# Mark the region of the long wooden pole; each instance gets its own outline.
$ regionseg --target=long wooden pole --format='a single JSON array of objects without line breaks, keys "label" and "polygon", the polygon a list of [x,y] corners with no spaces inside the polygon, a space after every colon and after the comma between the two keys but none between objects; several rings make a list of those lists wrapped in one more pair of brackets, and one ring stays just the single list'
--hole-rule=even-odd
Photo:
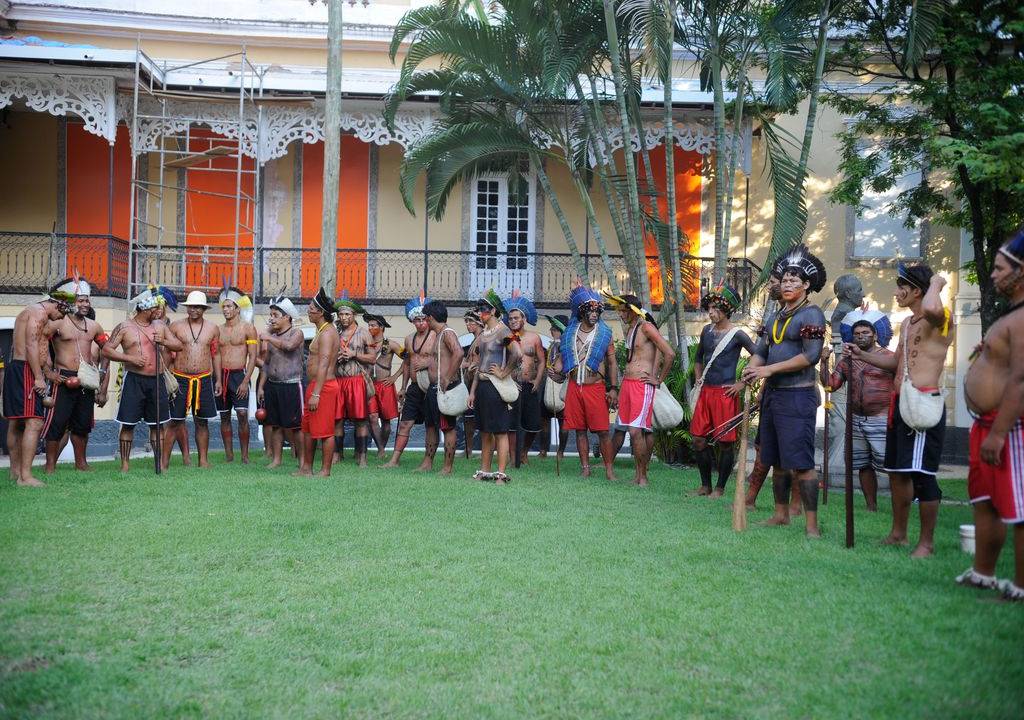
[{"label": "long wooden pole", "polygon": [[751,406],[750,388],[747,384],[744,388],[743,401],[744,405],[742,419],[740,427],[740,445],[736,480],[734,486],[733,514],[732,525],[734,531],[744,531],[747,527],[746,492],[745,486],[748,446],[748,437],[750,406]]},{"label": "long wooden pole", "polygon": [[342,65],[343,0],[326,0],[328,8],[327,62],[323,194],[323,208],[320,265],[320,285],[333,297],[336,283],[338,214],[341,149]]},{"label": "long wooden pole", "polygon": [[854,379],[852,371],[852,358],[848,355],[847,378],[847,390],[845,428],[845,508],[846,530],[845,544],[847,548],[854,548],[854,505],[852,441],[853,437],[852,426],[852,411],[853,385]]}]

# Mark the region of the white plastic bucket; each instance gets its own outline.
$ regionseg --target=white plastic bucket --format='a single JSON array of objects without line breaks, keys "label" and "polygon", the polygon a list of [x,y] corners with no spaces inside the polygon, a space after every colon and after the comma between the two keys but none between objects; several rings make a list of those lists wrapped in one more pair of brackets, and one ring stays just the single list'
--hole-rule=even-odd
[{"label": "white plastic bucket", "polygon": [[971,555],[975,555],[975,526],[972,524],[959,525],[960,543],[962,551]]}]

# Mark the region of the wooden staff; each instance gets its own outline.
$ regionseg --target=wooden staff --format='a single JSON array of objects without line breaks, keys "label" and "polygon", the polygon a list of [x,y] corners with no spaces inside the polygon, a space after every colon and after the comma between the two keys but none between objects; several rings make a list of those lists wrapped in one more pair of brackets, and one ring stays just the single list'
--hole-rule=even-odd
[{"label": "wooden staff", "polygon": [[750,411],[750,385],[744,385],[743,401],[744,405],[740,430],[741,434],[740,441],[739,457],[737,465],[737,474],[734,491],[732,526],[734,531],[744,531],[747,527],[747,520],[745,479],[747,462],[749,417]]},{"label": "wooden staff", "polygon": [[156,419],[154,445],[154,459],[155,475],[162,475],[162,427],[160,421],[160,392],[163,379],[160,367],[161,353],[161,348],[159,343],[154,342],[155,360],[155,382]]},{"label": "wooden staff", "polygon": [[853,436],[852,417],[853,376],[852,355],[848,357],[847,368],[847,392],[845,426],[845,505],[846,533],[845,544],[846,548],[854,548],[854,501],[853,478],[853,463],[852,440]]},{"label": "wooden staff", "polygon": [[827,506],[828,500],[829,482],[830,428],[831,411],[833,407],[831,399],[831,393],[828,385],[825,386],[824,417],[823,456],[823,504]]}]

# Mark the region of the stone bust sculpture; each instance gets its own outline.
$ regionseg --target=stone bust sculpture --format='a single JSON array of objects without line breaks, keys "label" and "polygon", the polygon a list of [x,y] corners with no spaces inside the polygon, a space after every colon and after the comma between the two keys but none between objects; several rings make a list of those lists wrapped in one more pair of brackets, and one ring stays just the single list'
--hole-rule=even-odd
[{"label": "stone bust sculpture", "polygon": [[840,338],[840,325],[842,320],[849,312],[860,307],[864,300],[864,293],[862,284],[859,278],[853,274],[845,274],[836,279],[832,287],[838,301],[831,318],[832,331],[834,340]]}]

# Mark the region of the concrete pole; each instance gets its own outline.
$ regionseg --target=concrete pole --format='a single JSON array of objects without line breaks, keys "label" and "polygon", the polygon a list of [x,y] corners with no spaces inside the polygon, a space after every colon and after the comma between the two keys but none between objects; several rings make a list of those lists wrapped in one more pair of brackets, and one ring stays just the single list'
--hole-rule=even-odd
[{"label": "concrete pole", "polygon": [[323,189],[323,210],[320,267],[320,284],[333,297],[335,293],[338,220],[338,207],[341,151],[342,59],[343,0],[325,0],[328,7],[328,47],[326,91],[325,132]]}]

